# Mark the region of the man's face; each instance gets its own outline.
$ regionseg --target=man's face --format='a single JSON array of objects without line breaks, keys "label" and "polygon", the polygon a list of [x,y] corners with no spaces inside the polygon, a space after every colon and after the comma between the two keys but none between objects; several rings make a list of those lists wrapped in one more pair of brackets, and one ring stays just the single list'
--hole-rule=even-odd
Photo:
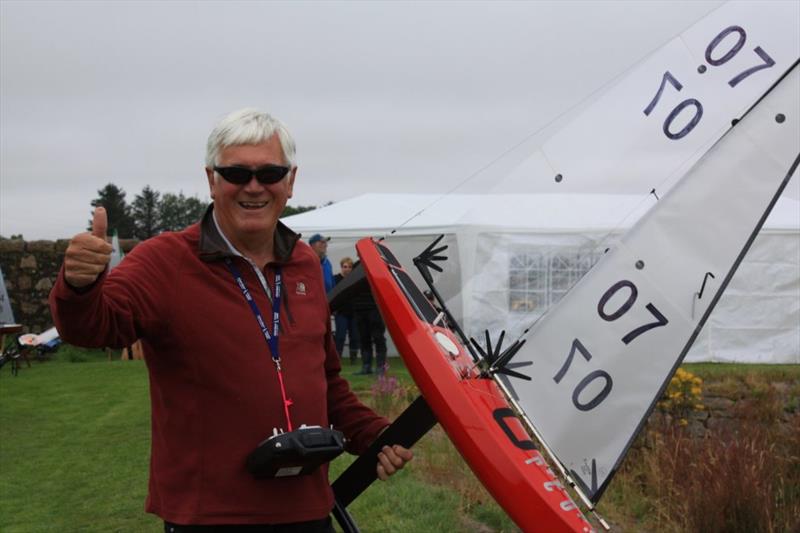
[{"label": "man's face", "polygon": [[[211,169],[206,168],[211,197],[214,201],[217,219],[228,237],[234,240],[251,239],[259,234],[270,235],[274,229],[287,201],[292,195],[293,185],[296,173],[295,167],[280,181],[273,184],[261,184],[255,178],[242,185],[237,185],[227,181]],[[218,167],[234,166],[255,169],[268,165],[286,165],[278,136],[274,134],[270,139],[260,144],[250,145],[231,146],[221,150],[216,163]]]},{"label": "man's face", "polygon": [[341,264],[341,272],[342,276],[347,276],[352,271],[353,265],[350,263],[345,263]]},{"label": "man's face", "polygon": [[311,246],[312,248],[317,254],[320,259],[324,258],[326,254],[327,250],[327,246],[328,244],[326,240],[315,241]]}]

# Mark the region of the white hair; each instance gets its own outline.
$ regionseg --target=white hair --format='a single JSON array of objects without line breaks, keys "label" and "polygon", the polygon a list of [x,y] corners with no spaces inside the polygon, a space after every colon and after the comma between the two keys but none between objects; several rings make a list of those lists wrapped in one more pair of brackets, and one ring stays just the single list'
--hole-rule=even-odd
[{"label": "white hair", "polygon": [[206,154],[206,166],[211,169],[216,165],[219,154],[222,150],[230,146],[249,145],[258,144],[268,140],[277,133],[282,149],[286,164],[291,168],[296,167],[295,152],[295,142],[285,125],[279,120],[264,112],[251,108],[246,108],[231,113],[222,119],[214,128],[208,138]]}]

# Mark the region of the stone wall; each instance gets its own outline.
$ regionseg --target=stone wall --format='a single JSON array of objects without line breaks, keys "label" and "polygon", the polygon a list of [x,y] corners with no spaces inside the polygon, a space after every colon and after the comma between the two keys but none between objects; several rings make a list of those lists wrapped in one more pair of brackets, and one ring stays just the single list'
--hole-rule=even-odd
[{"label": "stone wall", "polygon": [[[63,261],[63,256],[69,242],[67,239],[54,241],[43,240],[37,241],[26,241],[18,239],[0,239],[0,263],[15,320],[24,326],[24,331],[38,333],[52,327],[53,323],[48,304],[48,297]],[[120,245],[124,253],[130,251],[138,241],[134,240],[121,240]]]},{"label": "stone wall", "polygon": [[749,427],[754,424],[771,425],[787,432],[800,422],[800,381],[787,377],[777,379],[773,378],[759,378],[756,374],[748,376],[729,376],[707,380],[704,384],[701,400],[703,407],[678,416],[658,409],[654,410],[648,422],[660,428],[666,425],[685,425],[690,436],[699,438],[737,432],[743,427]]}]

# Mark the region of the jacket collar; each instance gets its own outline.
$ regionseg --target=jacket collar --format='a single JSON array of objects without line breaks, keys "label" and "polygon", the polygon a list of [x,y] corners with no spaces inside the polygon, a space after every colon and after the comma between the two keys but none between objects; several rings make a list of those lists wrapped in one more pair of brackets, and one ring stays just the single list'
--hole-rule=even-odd
[{"label": "jacket collar", "polygon": [[[200,224],[200,236],[199,247],[201,260],[208,262],[220,260],[226,257],[235,257],[217,228],[212,215],[214,206],[213,201],[207,209]],[[283,264],[288,262],[300,235],[294,232],[279,220],[276,226],[274,234],[274,250],[277,263]]]}]

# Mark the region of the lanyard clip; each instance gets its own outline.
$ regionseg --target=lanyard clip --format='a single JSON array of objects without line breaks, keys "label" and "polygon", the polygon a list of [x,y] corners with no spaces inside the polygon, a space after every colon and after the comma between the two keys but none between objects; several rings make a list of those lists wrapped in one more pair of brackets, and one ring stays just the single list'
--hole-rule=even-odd
[{"label": "lanyard clip", "polygon": [[280,358],[273,358],[273,361],[275,365],[278,372],[281,372],[282,369],[281,368]]}]

